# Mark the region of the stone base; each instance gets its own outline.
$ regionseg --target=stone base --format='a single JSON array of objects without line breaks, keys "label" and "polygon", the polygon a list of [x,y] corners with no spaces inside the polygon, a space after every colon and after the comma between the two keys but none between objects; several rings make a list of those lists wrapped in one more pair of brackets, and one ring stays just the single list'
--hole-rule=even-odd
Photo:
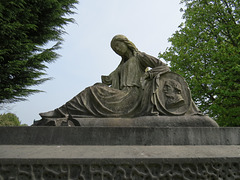
[{"label": "stone base", "polygon": [[240,178],[240,146],[42,146],[0,145],[0,179],[8,179],[41,180],[58,179],[105,180],[111,180],[115,179],[124,180],[134,180],[151,179],[155,180],[170,179],[174,179],[179,180],[184,179],[188,180],[201,179],[217,179],[235,180]]},{"label": "stone base", "polygon": [[115,145],[144,145],[148,146],[155,145],[222,145],[240,145],[240,128],[215,128],[211,127],[193,128],[189,127],[181,128],[165,128],[143,127],[0,127],[0,145]]},{"label": "stone base", "polygon": [[170,180],[217,179],[235,180],[240,179],[240,128],[215,128],[211,127],[195,128],[165,128],[143,127],[36,127],[0,127],[0,179],[19,179],[28,180],[32,179],[39,180],[59,179],[106,180],[133,180],[149,179],[158,180]]},{"label": "stone base", "polygon": [[93,127],[218,127],[218,124],[212,119],[208,116],[200,115],[187,115],[183,116],[146,116],[131,118],[75,118],[71,119],[63,118],[46,118],[38,121],[34,121],[33,127],[34,126],[70,126]]},{"label": "stone base", "polygon": [[76,118],[71,121],[77,126],[88,127],[218,127],[218,124],[208,116],[196,115],[192,116],[188,115],[185,116],[147,116],[132,118]]}]

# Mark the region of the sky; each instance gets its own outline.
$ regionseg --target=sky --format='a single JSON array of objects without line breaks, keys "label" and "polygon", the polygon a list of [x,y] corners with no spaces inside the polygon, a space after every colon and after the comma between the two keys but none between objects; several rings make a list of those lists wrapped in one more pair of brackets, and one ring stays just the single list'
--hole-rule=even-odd
[{"label": "sky", "polygon": [[45,92],[35,94],[28,97],[26,101],[19,102],[12,104],[7,104],[4,109],[0,113],[5,113],[10,112],[17,115],[22,124],[26,124],[31,125],[34,120],[41,120],[39,113],[49,111],[59,107],[64,104],[69,100],[87,87],[101,81],[101,75],[108,75],[117,67],[121,59],[118,55],[114,53],[110,46],[110,42],[113,37],[118,34],[123,34],[136,45],[139,50],[153,56],[157,57],[159,52],[163,52],[171,45],[168,40],[177,29],[178,31],[178,26],[183,22],[182,17],[180,0],[88,0],[79,0],[79,4],[76,4],[75,15],[71,15],[75,20],[75,24],[70,24],[65,27],[67,34],[63,35],[64,42],[61,49],[57,51],[60,56],[54,63],[48,64],[47,75],[53,79],[33,88],[44,91]]}]

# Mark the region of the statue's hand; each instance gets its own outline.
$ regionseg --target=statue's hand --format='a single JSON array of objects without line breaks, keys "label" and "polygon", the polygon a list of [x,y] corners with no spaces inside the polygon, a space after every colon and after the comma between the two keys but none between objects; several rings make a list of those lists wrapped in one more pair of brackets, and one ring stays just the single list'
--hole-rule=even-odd
[{"label": "statue's hand", "polygon": [[151,75],[148,70],[147,72],[145,72],[143,76],[142,76],[140,80],[142,88],[144,89],[146,85],[148,82],[149,81],[151,81],[152,80]]},{"label": "statue's hand", "polygon": [[143,78],[147,80],[148,79],[153,79],[154,75],[151,71],[152,70],[145,72],[143,76]]},{"label": "statue's hand", "polygon": [[112,81],[110,77],[111,76],[107,76],[103,75],[101,76],[102,82],[103,83],[107,85],[111,85]]},{"label": "statue's hand", "polygon": [[148,72],[145,72],[143,76],[143,79],[149,79],[150,77],[150,76]]}]

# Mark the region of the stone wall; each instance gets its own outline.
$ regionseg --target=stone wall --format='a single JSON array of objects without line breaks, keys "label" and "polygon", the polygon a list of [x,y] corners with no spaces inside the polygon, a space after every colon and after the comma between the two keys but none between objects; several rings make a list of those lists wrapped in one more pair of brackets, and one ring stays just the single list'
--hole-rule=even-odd
[{"label": "stone wall", "polygon": [[11,144],[16,145],[240,145],[240,128],[231,128],[195,127],[168,128],[142,127],[51,127],[0,127],[0,145],[6,144],[7,145]]},{"label": "stone wall", "polygon": [[0,127],[0,179],[7,179],[26,180],[30,179],[39,180],[59,179],[106,180],[128,180],[132,179],[139,180],[143,179],[164,180],[179,180],[183,179],[190,180],[194,179],[215,180],[223,180],[240,179],[240,128],[154,128],[140,127],[136,128],[110,127],[109,128],[99,127],[94,128],[72,127]]},{"label": "stone wall", "polygon": [[122,163],[114,162],[110,162],[107,164],[101,163],[85,164],[81,162],[74,164],[67,164],[63,163],[55,164],[47,163],[37,164],[9,164],[1,165],[0,170],[0,179],[4,179],[41,180],[57,179],[84,180],[96,179],[103,180],[133,180],[131,179],[140,180],[156,180],[173,179],[178,180],[182,179],[195,180],[193,179],[202,180],[217,180],[221,179],[224,180],[235,180],[240,179],[240,171],[239,167],[240,165],[239,160],[221,160],[217,161],[215,160],[211,162],[207,161],[199,161],[194,163],[185,161],[179,162],[177,160],[170,162],[163,162],[162,163],[160,159],[158,162],[130,162],[126,161]]}]

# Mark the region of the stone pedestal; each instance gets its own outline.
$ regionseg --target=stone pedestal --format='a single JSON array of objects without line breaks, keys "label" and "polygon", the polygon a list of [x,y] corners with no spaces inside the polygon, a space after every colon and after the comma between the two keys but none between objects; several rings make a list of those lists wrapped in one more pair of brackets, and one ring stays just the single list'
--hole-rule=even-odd
[{"label": "stone pedestal", "polygon": [[240,179],[240,128],[224,128],[206,127],[198,128],[184,127],[180,128],[130,127],[23,127],[0,127],[0,179],[68,179],[81,179],[85,180],[94,179],[108,180],[123,179],[129,180],[134,179],[138,180],[143,179],[170,179],[174,179],[178,180],[183,179],[224,179],[228,180],[233,179]]}]

